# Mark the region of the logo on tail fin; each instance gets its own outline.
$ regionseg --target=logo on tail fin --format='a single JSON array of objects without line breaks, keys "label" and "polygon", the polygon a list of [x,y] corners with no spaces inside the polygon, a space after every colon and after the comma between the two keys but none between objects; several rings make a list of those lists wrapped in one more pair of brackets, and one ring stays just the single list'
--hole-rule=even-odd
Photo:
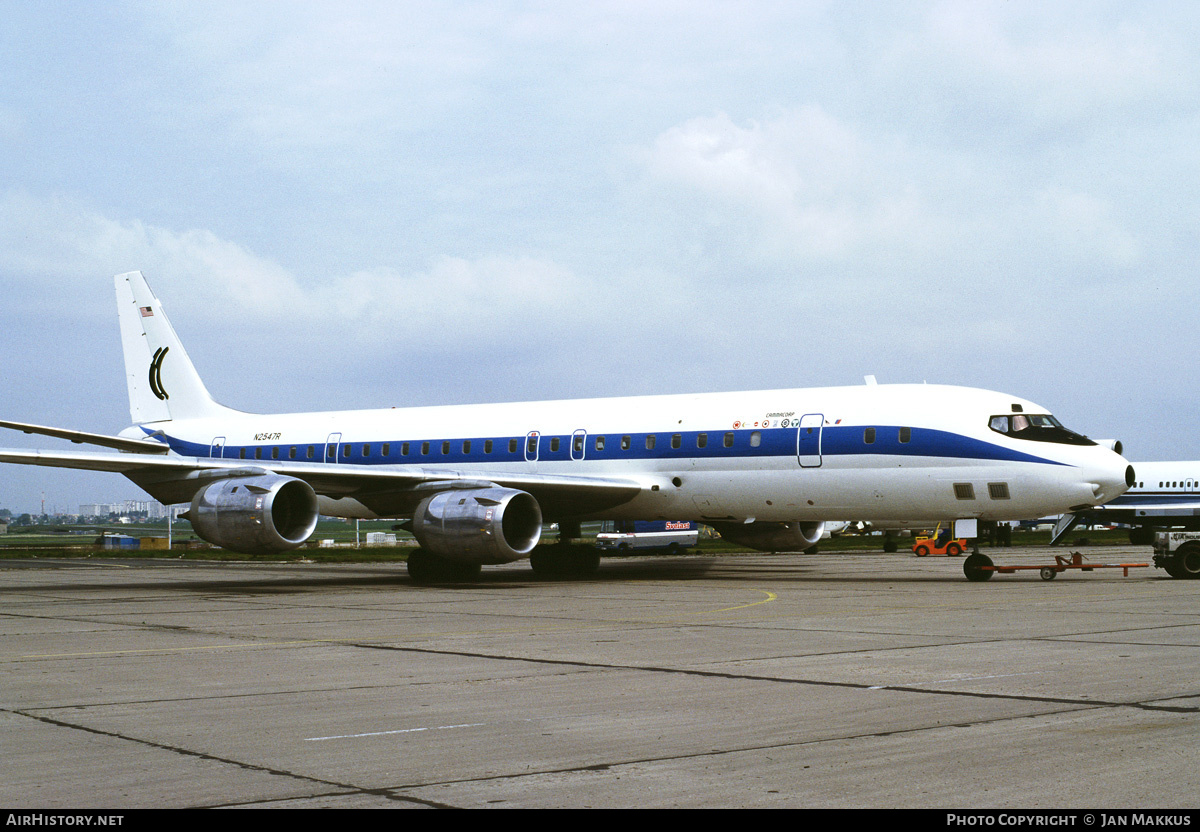
[{"label": "logo on tail fin", "polygon": [[163,360],[170,347],[160,347],[155,353],[152,359],[149,369],[149,383],[152,393],[160,400],[168,400],[169,396],[162,386],[161,375],[161,369]]}]

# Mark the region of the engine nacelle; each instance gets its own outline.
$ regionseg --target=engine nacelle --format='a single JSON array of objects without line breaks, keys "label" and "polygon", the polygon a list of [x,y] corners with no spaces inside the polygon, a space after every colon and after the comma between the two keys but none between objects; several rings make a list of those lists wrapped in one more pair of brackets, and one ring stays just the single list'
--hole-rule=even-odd
[{"label": "engine nacelle", "polygon": [[542,515],[540,507],[533,495],[517,490],[497,487],[440,491],[424,499],[413,514],[412,530],[422,547],[449,560],[462,563],[485,564],[507,563],[527,556],[539,542],[542,528]]},{"label": "engine nacelle", "polygon": [[1105,439],[1103,440],[1095,440],[1097,445],[1104,447],[1106,447],[1119,455],[1123,455],[1123,443],[1119,440]]},{"label": "engine nacelle", "polygon": [[768,522],[764,521],[746,524],[726,523],[713,523],[713,527],[718,531],[723,539],[761,551],[778,552],[790,552],[803,551],[818,543],[823,536],[824,522]]},{"label": "engine nacelle", "polygon": [[245,554],[266,554],[287,551],[302,545],[314,532],[318,518],[317,498],[312,488],[304,481],[289,477],[265,474],[251,477],[232,477],[218,480],[204,487],[193,496],[191,507],[186,516],[198,536],[215,545]]}]

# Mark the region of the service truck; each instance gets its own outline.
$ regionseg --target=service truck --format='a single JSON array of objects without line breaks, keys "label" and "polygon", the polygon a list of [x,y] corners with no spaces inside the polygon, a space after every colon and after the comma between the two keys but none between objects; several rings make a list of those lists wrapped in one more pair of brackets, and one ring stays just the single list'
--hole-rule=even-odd
[{"label": "service truck", "polygon": [[604,522],[596,538],[596,545],[601,548],[612,550],[657,549],[677,550],[697,545],[699,537],[698,524],[692,521],[645,521],[618,520]]},{"label": "service truck", "polygon": [[1155,566],[1162,568],[1173,578],[1200,578],[1200,532],[1192,531],[1169,531],[1156,533],[1153,560]]}]

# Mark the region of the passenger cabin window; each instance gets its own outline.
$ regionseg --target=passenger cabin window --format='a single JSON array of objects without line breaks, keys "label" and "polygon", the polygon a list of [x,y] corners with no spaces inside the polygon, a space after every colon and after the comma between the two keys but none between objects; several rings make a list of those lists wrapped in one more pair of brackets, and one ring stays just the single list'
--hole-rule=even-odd
[{"label": "passenger cabin window", "polygon": [[899,443],[909,443],[911,440],[911,427],[899,427]]},{"label": "passenger cabin window", "polygon": [[755,448],[759,447],[761,443],[762,436],[761,431],[753,431],[750,436],[750,447]]},{"label": "passenger cabin window", "polygon": [[262,447],[255,447],[254,458],[257,459],[262,459]]},{"label": "passenger cabin window", "polygon": [[410,443],[404,441],[401,445],[401,455],[406,457],[409,453],[410,449]]},{"label": "passenger cabin window", "polygon": [[621,439],[620,446],[621,450],[629,450],[631,447],[631,437],[627,435],[623,435]]},{"label": "passenger cabin window", "polygon": [[681,448],[682,441],[681,440],[681,434],[673,434],[671,441],[671,446],[673,449],[677,449]]},{"label": "passenger cabin window", "polygon": [[428,455],[430,451],[430,442],[423,442],[421,446],[421,455]]},{"label": "passenger cabin window", "polygon": [[654,450],[656,443],[656,436],[653,434],[647,434],[645,442],[645,446],[647,450]]},{"label": "passenger cabin window", "polygon": [[484,447],[484,454],[491,454],[493,451],[493,440],[489,439],[485,440]]},{"label": "passenger cabin window", "polygon": [[390,455],[390,443],[384,443],[382,446],[382,456],[386,457]]},{"label": "passenger cabin window", "polygon": [[876,437],[876,429],[873,427],[864,428],[864,433],[863,440],[865,444],[874,444]]},{"label": "passenger cabin window", "polygon": [[307,446],[306,457],[308,459],[313,459],[315,456],[315,446]]},{"label": "passenger cabin window", "polygon": [[352,446],[349,444],[345,444],[342,449],[342,454],[343,458],[349,458]]},{"label": "passenger cabin window", "polygon": [[272,447],[271,452],[271,459],[279,459],[279,447]]},{"label": "passenger cabin window", "polygon": [[550,451],[555,452],[559,451],[560,445],[560,437],[552,437],[550,441]]},{"label": "passenger cabin window", "polygon": [[289,459],[295,459],[297,454],[297,448],[294,446],[290,446],[288,455]]},{"label": "passenger cabin window", "polygon": [[734,432],[727,432],[724,434],[723,443],[724,447],[729,448],[733,447],[734,443]]},{"label": "passenger cabin window", "polygon": [[989,429],[1019,439],[1072,445],[1091,446],[1097,444],[1087,437],[1065,428],[1056,418],[1048,414],[1033,414],[1016,413],[1012,414],[991,416],[989,420]]},{"label": "passenger cabin window", "polygon": [[702,449],[706,447],[707,443],[707,434],[701,433],[697,435],[697,439],[696,441],[697,447]]},{"label": "passenger cabin window", "polygon": [[462,444],[462,452],[464,455],[470,453],[471,449],[471,440],[464,440]]},{"label": "passenger cabin window", "polygon": [[362,450],[362,454],[364,458],[370,456],[371,448],[370,444],[364,444]]},{"label": "passenger cabin window", "polygon": [[514,438],[509,440],[508,450],[511,455],[517,453],[518,447],[518,440]]},{"label": "passenger cabin window", "polygon": [[441,447],[441,453],[444,455],[448,455],[450,451],[450,441],[443,441]]},{"label": "passenger cabin window", "polygon": [[603,451],[605,448],[605,436],[596,436],[594,446],[596,451]]},{"label": "passenger cabin window", "polygon": [[573,452],[576,454],[581,454],[584,449],[584,436],[581,434],[576,434],[573,438]]},{"label": "passenger cabin window", "polygon": [[527,455],[531,456],[536,455],[538,438],[536,434],[530,434],[527,438],[527,444],[526,449]]}]

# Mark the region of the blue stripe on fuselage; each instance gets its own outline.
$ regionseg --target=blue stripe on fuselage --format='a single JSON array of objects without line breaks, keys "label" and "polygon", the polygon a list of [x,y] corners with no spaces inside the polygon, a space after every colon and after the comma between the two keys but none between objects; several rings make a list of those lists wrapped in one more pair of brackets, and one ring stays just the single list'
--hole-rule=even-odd
[{"label": "blue stripe on fuselage", "polygon": [[[617,433],[589,434],[585,437],[584,459],[596,461],[796,457],[797,449],[797,428],[778,428],[624,434]],[[978,461],[1008,461],[1063,465],[1056,461],[948,431],[912,427],[910,442],[899,442],[900,426],[875,426],[875,441],[869,444],[864,441],[864,429],[870,426],[826,426],[822,429],[820,453],[823,458],[868,455],[950,458]],[[515,437],[472,437],[341,441],[336,462],[351,464],[415,465],[525,462],[526,435]],[[326,444],[323,440],[315,442],[224,445],[222,458],[255,461],[325,462]],[[572,434],[544,435],[539,437],[538,462],[571,461]],[[211,446],[165,435],[173,452],[186,456],[209,457]],[[751,434],[761,433],[761,444],[751,447]],[[604,450],[596,450],[596,437],[604,436]],[[725,447],[724,437],[733,432],[733,447]],[[647,436],[655,436],[655,447],[647,449]],[[708,438],[704,448],[697,447],[700,434]],[[493,441],[492,453],[485,453],[485,441]],[[558,438],[558,451],[551,451],[551,439]],[[621,448],[623,437],[629,437],[629,449]],[[403,456],[399,450],[407,442],[410,452]],[[510,440],[516,440],[516,452],[509,452]],[[430,446],[427,454],[419,453],[425,442]],[[388,456],[382,454],[384,444],[390,446]],[[470,441],[470,452],[463,451],[465,441]],[[288,457],[290,448],[296,448],[296,457]],[[442,453],[443,443],[449,442],[448,453]],[[370,455],[364,455],[364,445],[370,448]],[[679,436],[678,447],[673,447],[675,436]],[[314,456],[306,455],[311,446]]]}]

